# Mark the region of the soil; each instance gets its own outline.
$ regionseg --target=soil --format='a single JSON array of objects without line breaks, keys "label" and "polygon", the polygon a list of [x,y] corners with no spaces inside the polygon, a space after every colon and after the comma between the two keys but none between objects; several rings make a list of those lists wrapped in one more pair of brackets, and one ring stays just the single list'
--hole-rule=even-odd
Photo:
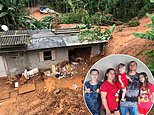
[{"label": "soil", "polygon": [[[4,95],[0,95],[0,114],[3,115],[34,115],[32,114],[39,115],[58,115],[62,114],[69,115],[90,115],[85,105],[83,100],[82,89],[82,84],[87,72],[89,69],[95,62],[104,57],[111,54],[126,54],[131,55],[138,58],[144,62],[145,64],[146,62],[146,57],[144,53],[145,51],[150,50],[154,50],[154,45],[153,41],[137,38],[132,35],[135,32],[145,32],[147,29],[143,27],[148,23],[150,23],[150,19],[146,17],[143,18],[139,20],[141,24],[137,27],[127,27],[124,25],[117,26],[114,32],[112,37],[109,42],[106,46],[104,51],[103,54],[94,57],[90,60],[86,66],[84,63],[82,64],[78,67],[77,74],[72,77],[65,78],[59,79],[53,77],[49,78],[50,77],[43,79],[35,80],[36,90],[28,93],[22,94],[18,94],[18,89],[13,88],[13,85],[9,84],[6,84],[6,80],[0,80],[0,87],[1,85],[0,92]],[[35,18],[39,19],[45,16],[44,14],[40,14],[39,12],[35,12],[32,14]],[[60,24],[61,28],[66,28],[74,26],[76,24]],[[76,90],[73,86],[74,82],[78,87]],[[107,27],[101,26],[102,30],[103,29]],[[149,114],[152,115],[152,113]],[[6,98],[1,98],[4,97]]]}]

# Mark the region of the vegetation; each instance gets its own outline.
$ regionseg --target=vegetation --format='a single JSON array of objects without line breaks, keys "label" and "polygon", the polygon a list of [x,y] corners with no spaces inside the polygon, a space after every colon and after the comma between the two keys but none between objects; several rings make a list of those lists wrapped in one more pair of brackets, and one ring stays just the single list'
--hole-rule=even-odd
[{"label": "vegetation", "polygon": [[[37,4],[43,5],[46,3],[52,4],[55,8],[56,10],[58,9],[64,14],[61,14],[60,19],[61,19],[61,23],[82,23],[88,25],[92,24],[101,25],[105,25],[122,24],[122,22],[128,21],[134,17],[140,17],[144,16],[145,12],[151,12],[153,9],[154,4],[151,3],[147,0],[132,0],[130,3],[130,0],[124,0],[126,1],[118,0],[98,0],[97,2],[93,0],[51,0],[4,0],[0,0],[0,23],[9,26],[10,29],[17,29],[21,27],[23,28],[23,23],[22,18],[26,15],[25,12],[24,8],[25,6],[32,7],[36,5]],[[133,22],[133,24],[131,23],[130,25],[138,24]]]},{"label": "vegetation", "polygon": [[81,32],[81,33],[78,34],[78,39],[79,37],[80,42],[87,41],[93,41],[104,40],[108,40],[111,36],[115,28],[115,25],[113,25],[111,29],[105,29],[105,31],[103,32],[101,32],[101,28],[97,27],[96,29],[92,30],[86,29],[86,30]]},{"label": "vegetation", "polygon": [[[151,24],[147,24],[146,27],[151,27],[151,30],[149,30],[144,33],[134,33],[134,36],[139,37],[145,39],[154,40],[154,15],[150,14],[145,14],[151,19],[152,23]],[[148,67],[149,67],[153,74],[154,76],[154,50],[151,50],[145,53],[148,57],[147,64],[148,62]]]},{"label": "vegetation", "polygon": [[137,20],[133,20],[129,21],[126,25],[129,27],[135,27],[140,25],[140,22]]},{"label": "vegetation", "polygon": [[113,19],[116,20],[126,22],[133,18],[133,17],[137,17],[136,16],[140,18],[140,17],[144,16],[146,12],[152,12],[154,4],[151,3],[147,0],[131,0],[131,3],[130,0],[124,0],[126,1],[120,0],[98,0],[97,2],[93,0],[59,0],[55,2],[56,6],[55,4],[56,9],[58,9],[63,12],[67,13],[71,12],[75,12],[76,10],[83,9],[87,10],[90,15],[91,16],[95,14],[96,12],[100,12],[104,15],[113,14],[111,15],[115,18]]},{"label": "vegetation", "polygon": [[135,36],[138,37],[151,40],[154,40],[154,15],[150,14],[147,13],[146,15],[151,19],[152,23],[151,24],[147,24],[146,27],[151,27],[152,29],[147,31],[144,33],[134,33]]},{"label": "vegetation", "polygon": [[25,14],[25,8],[24,10],[25,4],[25,0],[0,0],[0,24],[4,24],[6,25],[11,29],[18,29],[20,27],[21,23],[19,18],[24,16]]},{"label": "vegetation", "polygon": [[38,20],[31,16],[32,17],[24,17],[20,18],[20,20],[22,23],[23,24],[22,27],[26,29],[50,29],[52,24],[52,16],[47,16],[43,18],[38,21]]}]

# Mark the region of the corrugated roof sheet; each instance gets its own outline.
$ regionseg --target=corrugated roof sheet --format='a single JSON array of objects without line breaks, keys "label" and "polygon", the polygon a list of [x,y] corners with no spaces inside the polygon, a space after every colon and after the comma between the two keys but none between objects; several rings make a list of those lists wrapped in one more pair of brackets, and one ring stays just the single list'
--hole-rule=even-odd
[{"label": "corrugated roof sheet", "polygon": [[6,46],[20,45],[24,45],[27,44],[27,43],[29,39],[29,37],[27,36],[8,36],[4,37],[0,37],[0,45],[1,47]]},{"label": "corrugated roof sheet", "polygon": [[27,30],[11,30],[13,31],[9,31],[2,33],[4,34],[0,36],[0,47],[6,47],[20,45],[27,45],[30,38],[30,37]]}]

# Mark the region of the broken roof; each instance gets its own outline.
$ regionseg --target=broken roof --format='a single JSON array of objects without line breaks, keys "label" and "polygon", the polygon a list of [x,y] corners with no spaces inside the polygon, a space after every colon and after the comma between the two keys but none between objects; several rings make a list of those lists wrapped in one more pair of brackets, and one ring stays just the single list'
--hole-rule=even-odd
[{"label": "broken roof", "polygon": [[[86,41],[81,43],[78,38],[76,34],[58,34],[58,35],[53,33],[53,32],[50,31],[52,30],[27,30],[27,32],[30,37],[29,41],[27,45],[26,51],[33,50],[46,49],[53,48],[66,47],[82,45],[96,44],[100,43],[107,42],[106,40],[102,41],[103,40],[99,41],[95,41],[89,42]],[[16,35],[16,38],[12,38],[10,39],[14,41],[19,39],[20,42],[16,42],[21,44],[24,43],[25,43],[25,40],[24,42],[23,37],[17,37]],[[0,41],[0,44],[4,43]],[[13,52],[11,50],[11,48],[9,52]],[[1,49],[0,52],[2,53]],[[16,51],[18,50],[13,50]],[[25,52],[25,49],[24,50]]]}]

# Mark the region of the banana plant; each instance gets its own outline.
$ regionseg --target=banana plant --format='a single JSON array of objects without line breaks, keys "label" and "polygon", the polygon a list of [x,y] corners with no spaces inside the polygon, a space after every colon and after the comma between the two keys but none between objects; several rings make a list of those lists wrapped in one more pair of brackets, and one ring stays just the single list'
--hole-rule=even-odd
[{"label": "banana plant", "polygon": [[18,29],[19,25],[20,27],[19,22],[20,24],[19,19],[20,16],[24,16],[25,14],[25,9],[24,11],[25,3],[26,0],[0,0],[0,23],[2,23],[8,26],[13,29]]},{"label": "banana plant", "polygon": [[39,20],[35,19],[35,18],[31,16],[29,17],[21,17],[20,20],[22,21],[23,25],[22,24],[23,28],[30,29],[35,29],[33,30],[38,29],[50,29],[52,24],[52,16],[48,16],[44,17]]},{"label": "banana plant", "polygon": [[0,18],[6,15],[7,13],[8,12],[3,12],[3,4],[0,4]]},{"label": "banana plant", "polygon": [[151,27],[151,30],[149,30],[144,33],[137,33],[139,32],[134,33],[134,36],[145,39],[154,40],[154,15],[150,14],[147,13],[146,15],[151,19],[152,23],[151,24],[147,24],[146,27]]},{"label": "banana plant", "polygon": [[154,3],[154,0],[150,0],[151,3]]}]

